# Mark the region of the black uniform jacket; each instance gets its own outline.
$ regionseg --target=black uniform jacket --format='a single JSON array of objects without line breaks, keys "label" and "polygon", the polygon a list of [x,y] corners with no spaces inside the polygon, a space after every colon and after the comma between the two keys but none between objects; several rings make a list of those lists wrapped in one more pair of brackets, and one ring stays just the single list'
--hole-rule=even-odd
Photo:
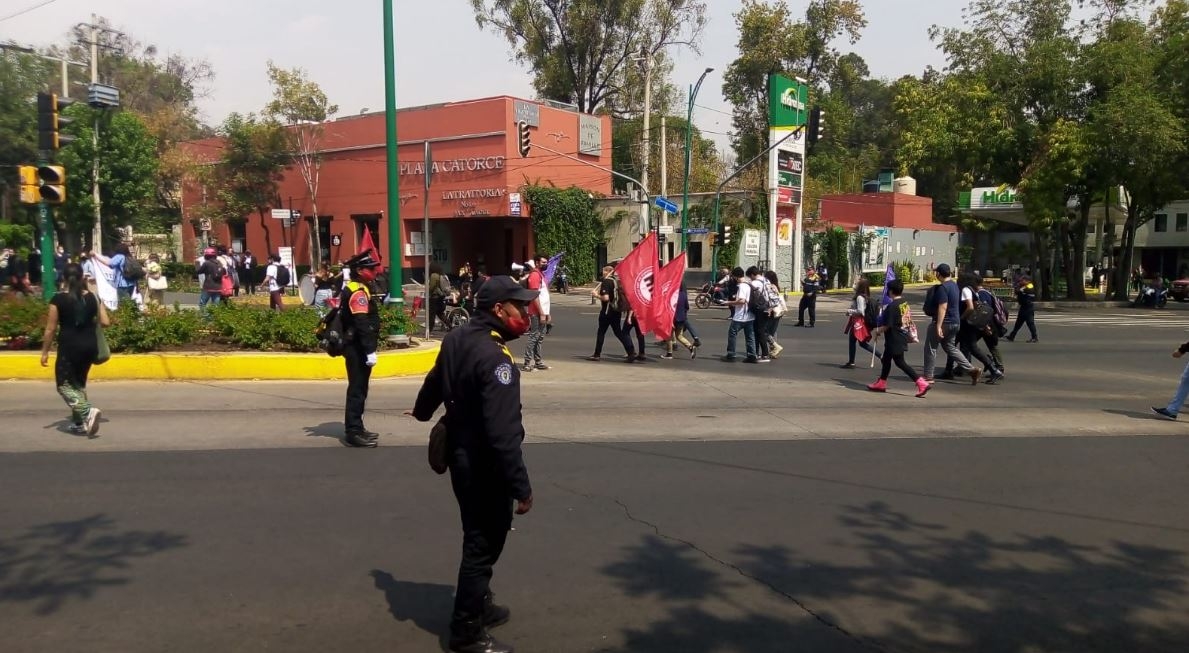
[{"label": "black uniform jacket", "polygon": [[440,404],[445,404],[451,469],[454,474],[503,492],[517,500],[529,499],[532,492],[521,449],[524,435],[520,389],[520,371],[506,345],[501,323],[487,312],[480,312],[470,322],[446,335],[433,368],[428,374],[418,395],[412,415],[420,421],[429,421]]},{"label": "black uniform jacket", "polygon": [[341,294],[341,305],[344,311],[343,321],[348,343],[358,346],[366,353],[376,352],[378,344],[378,334],[381,326],[378,308],[370,290],[362,283],[351,280]]}]

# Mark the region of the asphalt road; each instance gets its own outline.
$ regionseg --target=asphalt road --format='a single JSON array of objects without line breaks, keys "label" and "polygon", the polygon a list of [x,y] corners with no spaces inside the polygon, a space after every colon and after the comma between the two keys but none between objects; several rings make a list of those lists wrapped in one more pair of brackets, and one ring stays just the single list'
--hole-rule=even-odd
[{"label": "asphalt road", "polygon": [[[822,300],[817,329],[783,328],[786,354],[770,365],[725,364],[706,356],[636,364],[584,362],[593,338],[593,307],[563,298],[545,352],[554,369],[525,375],[524,398],[536,508],[517,522],[493,585],[514,619],[497,632],[524,651],[672,651],[676,652],[837,651],[933,652],[1182,651],[1189,648],[1189,439],[1186,424],[1152,420],[1146,406],[1166,401],[1183,366],[1168,355],[1185,337],[1189,314],[1110,311],[1042,314],[1040,344],[1006,343],[1009,379],[998,387],[940,382],[925,400],[915,399],[903,378],[884,396],[864,391],[872,370],[839,370],[845,355],[840,300]],[[62,404],[47,384],[6,382],[0,398],[0,651],[437,651],[446,629],[460,538],[448,482],[425,469],[424,427],[399,416],[417,391],[416,379],[374,383],[367,424],[383,433],[380,449],[363,451],[341,447],[341,383],[102,383],[91,389],[107,420],[94,441],[65,434]],[[707,354],[720,353],[726,325],[719,311],[694,311]]]}]

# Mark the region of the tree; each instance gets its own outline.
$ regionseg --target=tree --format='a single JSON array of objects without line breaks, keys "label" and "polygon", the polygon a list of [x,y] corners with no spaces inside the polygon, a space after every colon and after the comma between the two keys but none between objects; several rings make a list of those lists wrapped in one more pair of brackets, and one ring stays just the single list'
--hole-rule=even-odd
[{"label": "tree", "polygon": [[[715,143],[711,140],[703,137],[699,129],[694,125],[691,136],[691,157],[690,186],[691,192],[713,191],[721,178],[723,166]],[[642,163],[639,149],[633,146],[641,140],[642,126],[641,117],[614,121],[612,147],[613,169],[617,172],[642,179]],[[667,167],[666,171],[670,190],[679,189],[684,176],[685,149],[684,144],[687,122],[685,117],[668,116],[664,119],[667,127]],[[652,134],[650,141],[653,151],[650,161],[649,177],[653,191],[659,195],[662,158],[660,154],[660,115],[654,115],[651,119]],[[614,187],[621,192],[626,188],[627,181],[615,178]]]},{"label": "tree", "polygon": [[[158,162],[155,140],[139,117],[129,112],[98,112],[80,103],[67,108],[66,113],[73,121],[66,130],[77,138],[58,153],[58,160],[67,170],[66,204],[58,211],[58,219],[65,224],[67,237],[82,240],[83,235],[91,233],[94,222],[95,207],[92,191],[92,171],[96,155],[93,143],[95,116],[100,115],[98,147],[100,203],[104,232],[110,242],[119,241],[119,228],[132,226],[141,231],[158,231],[162,225],[156,201]],[[108,243],[90,243],[95,250],[104,249]]]},{"label": "tree", "polygon": [[653,55],[672,45],[684,45],[695,51],[705,23],[705,3],[698,0],[471,0],[478,25],[503,35],[513,50],[513,59],[530,68],[538,97],[577,105],[580,112],[593,113],[624,91],[626,68],[634,57]]},{"label": "tree", "polygon": [[11,219],[14,215],[9,206],[15,202],[14,190],[17,186],[16,165],[34,163],[37,157],[37,126],[36,107],[33,100],[38,91],[45,90],[49,67],[43,60],[31,55],[0,50],[0,218]]},{"label": "tree", "polygon": [[723,94],[733,106],[734,135],[731,141],[740,160],[749,159],[768,147],[768,76],[775,73],[806,79],[812,88],[821,88],[836,68],[840,55],[831,43],[844,36],[852,43],[857,41],[867,22],[859,0],[811,0],[803,20],[794,20],[788,7],[784,2],[768,3],[759,0],[744,0],[742,8],[734,14],[739,34],[737,45],[740,54],[728,67],[724,75]]},{"label": "tree", "polygon": [[253,213],[258,214],[264,231],[267,251],[273,252],[267,214],[276,200],[279,184],[290,161],[286,135],[283,127],[273,121],[263,120],[252,114],[244,115],[231,113],[218,131],[224,139],[224,148],[218,164],[204,169],[197,180],[212,191],[209,195],[209,204],[197,210],[196,214],[224,222],[245,220]]},{"label": "tree", "polygon": [[317,270],[321,261],[322,251],[319,216],[317,200],[323,158],[321,153],[324,137],[324,123],[338,111],[337,105],[330,104],[326,95],[317,83],[308,80],[304,71],[299,68],[285,70],[276,66],[270,61],[268,65],[268,76],[273,89],[273,100],[266,106],[265,115],[285,126],[284,130],[291,162],[300,172],[307,191],[313,213],[310,224],[310,261],[312,270]]}]

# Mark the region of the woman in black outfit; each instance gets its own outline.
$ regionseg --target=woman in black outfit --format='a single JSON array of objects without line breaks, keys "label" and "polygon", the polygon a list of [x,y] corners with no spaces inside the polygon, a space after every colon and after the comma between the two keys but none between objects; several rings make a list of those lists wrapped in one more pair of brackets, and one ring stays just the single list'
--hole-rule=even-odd
[{"label": "woman in black outfit", "polygon": [[892,299],[880,316],[880,324],[875,330],[875,334],[882,334],[885,340],[882,358],[881,374],[878,380],[868,386],[869,390],[876,392],[886,392],[886,384],[893,363],[915,383],[918,391],[915,396],[919,398],[924,397],[930,388],[929,383],[912,368],[904,359],[908,344],[908,335],[904,330],[911,320],[908,303],[901,297],[903,290],[903,282],[897,279],[888,282],[888,291]]},{"label": "woman in black outfit", "polygon": [[41,365],[47,368],[50,347],[56,333],[58,342],[55,372],[57,390],[72,411],[72,432],[95,436],[98,431],[100,411],[89,402],[86,391],[87,377],[98,353],[96,325],[108,326],[110,322],[106,309],[94,293],[94,280],[88,278],[85,282],[80,264],[70,263],[63,270],[63,291],[56,294],[51,300],[42,346]]}]

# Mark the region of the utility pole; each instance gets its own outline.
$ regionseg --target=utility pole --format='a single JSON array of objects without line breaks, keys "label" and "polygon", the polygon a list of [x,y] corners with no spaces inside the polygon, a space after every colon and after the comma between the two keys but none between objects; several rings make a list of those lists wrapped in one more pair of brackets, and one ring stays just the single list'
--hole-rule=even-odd
[{"label": "utility pole", "polygon": [[403,304],[402,268],[404,257],[401,248],[401,231],[397,133],[396,122],[396,98],[393,11],[393,0],[382,0],[385,84],[385,123],[387,211],[386,218],[388,229],[389,257],[388,292],[385,304]]},{"label": "utility pole", "polygon": [[660,195],[667,198],[667,141],[666,116],[662,115],[661,119],[660,142]]},{"label": "utility pole", "polygon": [[[641,51],[639,59],[644,73],[644,89],[642,126],[643,132],[642,171],[640,177],[642,182],[641,187],[647,189],[649,181],[649,172],[651,156],[650,120],[651,104],[652,54],[645,48]],[[646,203],[641,206],[641,235],[645,234],[650,228],[650,206]]]},{"label": "utility pole", "polygon": [[[102,239],[103,235],[101,218],[102,212],[99,183],[99,139],[100,115],[97,111],[94,119],[92,140],[93,154],[92,177],[92,196],[94,207],[92,242],[92,249],[102,250]],[[94,89],[99,83],[98,61],[100,44],[98,39],[100,32],[122,35],[122,32],[100,25],[97,14],[92,14],[90,23],[79,26],[89,29],[88,41],[83,42],[90,46],[91,89]]]}]

